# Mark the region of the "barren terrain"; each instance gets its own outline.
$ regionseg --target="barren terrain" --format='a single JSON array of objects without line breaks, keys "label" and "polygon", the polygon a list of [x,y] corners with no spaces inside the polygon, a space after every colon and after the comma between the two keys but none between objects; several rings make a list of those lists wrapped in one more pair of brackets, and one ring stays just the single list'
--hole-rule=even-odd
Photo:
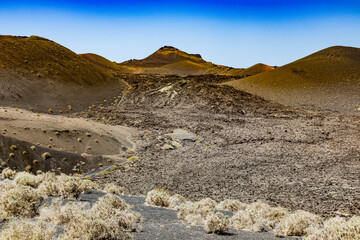
[{"label": "barren terrain", "polygon": [[[131,126],[143,130],[135,139],[140,160],[109,175],[97,177],[98,182],[116,182],[127,189],[130,194],[146,194],[150,189],[161,188],[195,199],[211,197],[217,200],[233,198],[248,202],[260,199],[275,205],[283,206],[292,209],[303,209],[326,216],[359,214],[360,180],[360,152],[358,144],[360,140],[360,120],[357,114],[342,114],[323,111],[308,111],[286,107],[228,87],[204,82],[218,83],[227,80],[211,76],[179,78],[175,77],[128,76],[127,81],[134,87],[124,99],[119,108],[109,108],[97,111],[88,116],[111,124]],[[168,136],[176,129],[184,129],[196,135],[196,139],[182,141]],[[183,146],[173,150],[162,149],[165,144],[169,144],[174,139]]]},{"label": "barren terrain", "polygon": [[[118,64],[94,54],[78,55],[51,41],[37,37],[22,37],[0,36],[0,114],[0,167],[10,179],[14,173],[11,169],[30,172],[41,178],[43,172],[63,173],[83,178],[91,178],[103,188],[110,182],[122,187],[128,196],[122,196],[144,216],[144,232],[134,233],[135,239],[162,238],[176,239],[188,235],[190,239],[242,239],[269,239],[270,235],[259,233],[255,235],[230,229],[227,235],[211,236],[176,219],[174,210],[144,206],[142,197],[152,191],[163,194],[180,194],[193,202],[208,197],[219,202],[226,199],[236,199],[246,203],[252,203],[258,200],[292,210],[305,210],[325,217],[340,216],[347,218],[360,214],[360,112],[357,105],[359,98],[359,49],[339,47],[329,48],[277,69],[260,63],[248,69],[234,69],[206,62],[197,54],[189,54],[172,47],[164,47],[143,60],[131,60]],[[100,196],[89,193],[84,201],[96,201]],[[171,73],[191,76],[163,75]]]},{"label": "barren terrain", "polygon": [[359,111],[360,105],[360,74],[359,70],[360,62],[360,48],[336,46],[327,48],[276,69],[242,79],[231,81],[226,84],[247,92],[284,104],[297,107],[343,112],[352,113]]},{"label": "barren terrain", "polygon": [[[62,116],[56,116],[45,114],[38,114],[23,110],[8,108],[0,109],[0,128],[2,131],[1,139],[2,137],[0,156],[2,167],[10,167],[17,170],[24,170],[28,168],[34,173],[39,170],[44,171],[52,171],[63,172],[68,174],[97,172],[102,171],[108,166],[113,166],[115,162],[122,162],[127,151],[135,150],[135,144],[130,139],[133,133],[138,133],[136,129],[119,126],[110,126],[79,118],[69,118]],[[41,155],[46,152],[50,152],[51,157],[45,158]],[[10,149],[14,145],[17,149]]]}]

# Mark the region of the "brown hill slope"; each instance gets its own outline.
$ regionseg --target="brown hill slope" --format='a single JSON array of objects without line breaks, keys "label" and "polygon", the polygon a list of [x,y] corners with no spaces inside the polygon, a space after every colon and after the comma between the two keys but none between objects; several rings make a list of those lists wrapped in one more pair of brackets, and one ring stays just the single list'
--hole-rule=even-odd
[{"label": "brown hill slope", "polygon": [[210,62],[208,62],[202,59],[201,55],[197,54],[189,54],[176,48],[169,46],[164,46],[149,56],[141,60],[128,60],[118,65],[129,69],[124,72],[133,73],[160,74],[172,74],[189,75],[212,74],[216,74],[229,75],[232,68],[220,65],[216,65]]},{"label": "brown hill slope", "polygon": [[107,59],[99,55],[91,53],[87,53],[83,54],[79,54],[80,57],[84,58],[93,63],[102,67],[110,69],[115,70],[119,69],[119,65],[118,64]]},{"label": "brown hill slope", "polygon": [[199,54],[189,54],[178,49],[170,46],[165,46],[163,47],[162,47],[154,53],[144,59],[140,60],[130,60],[122,63],[122,64],[130,66],[141,67],[161,67],[170,64],[182,61],[189,61],[199,63],[205,63],[205,62]]},{"label": "brown hill slope", "polygon": [[[27,37],[0,36],[0,101],[1,105],[6,106],[30,107],[42,111],[49,108],[56,108],[60,110],[65,110],[70,105],[81,108],[88,107],[94,101],[104,101],[101,93],[106,89],[116,89],[115,85],[119,85],[118,81],[115,75],[83,58],[66,48],[52,41],[35,36]],[[108,98],[112,98],[115,93],[109,94]],[[116,94],[120,94],[118,89]]]},{"label": "brown hill slope", "polygon": [[136,60],[134,59],[117,64],[107,59],[95,54],[80,54],[80,56],[94,63],[95,64],[104,68],[113,70],[120,73],[155,74],[171,75],[175,74],[184,75],[191,75],[214,74],[224,75],[245,76],[253,75],[274,69],[270,66],[260,63],[246,69],[238,68],[233,68],[225,66],[213,64],[202,59],[201,55],[197,54],[189,54],[176,48],[168,46],[164,46],[149,56],[141,60]]},{"label": "brown hill slope", "polygon": [[34,36],[28,37],[0,36],[0,66],[4,69],[13,70],[28,76],[26,77],[45,78],[50,78],[64,83],[88,85],[95,85],[114,79],[109,73],[85,60],[68,49],[52,41],[42,38]]},{"label": "brown hill slope", "polygon": [[246,76],[250,76],[265,72],[269,71],[274,69],[274,68],[268,65],[261,63],[259,63],[245,69],[233,69],[229,71],[230,75],[240,75],[246,77]]},{"label": "brown hill slope", "polygon": [[325,49],[308,56],[289,64],[270,71],[243,79],[224,83],[236,88],[285,104],[296,106],[301,106],[340,111],[356,111],[360,106],[360,49],[356,48],[336,46]]}]

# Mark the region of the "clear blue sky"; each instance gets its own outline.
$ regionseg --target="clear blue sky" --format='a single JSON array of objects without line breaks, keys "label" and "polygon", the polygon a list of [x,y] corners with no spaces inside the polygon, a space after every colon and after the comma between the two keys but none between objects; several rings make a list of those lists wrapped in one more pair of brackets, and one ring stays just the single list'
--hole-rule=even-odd
[{"label": "clear blue sky", "polygon": [[42,1],[36,0],[14,1],[0,1],[0,34],[11,35],[36,35],[48,38],[63,45],[77,53],[93,52],[103,56],[113,61],[121,62],[133,58],[143,58],[165,45],[171,45],[190,53],[200,53],[205,60],[234,67],[248,67],[256,63],[261,62],[271,65],[283,65],[326,47],[337,45],[360,47],[360,1],[314,1],[304,0],[300,1],[284,0],[271,1],[247,0],[222,0],[199,1],[195,0],[169,1],[113,1],[109,0],[97,1],[93,0],[85,1]]}]

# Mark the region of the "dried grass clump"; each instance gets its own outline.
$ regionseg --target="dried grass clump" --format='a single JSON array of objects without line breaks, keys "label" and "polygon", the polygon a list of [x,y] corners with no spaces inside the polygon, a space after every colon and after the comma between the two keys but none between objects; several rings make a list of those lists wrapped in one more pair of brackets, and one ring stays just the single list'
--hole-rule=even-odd
[{"label": "dried grass clump", "polygon": [[169,207],[169,201],[170,195],[165,191],[161,189],[155,189],[147,193],[145,204],[150,205],[162,207]]},{"label": "dried grass clump", "polygon": [[108,193],[112,194],[116,194],[118,195],[123,194],[124,190],[123,188],[112,183],[106,183],[103,190]]},{"label": "dried grass clump", "polygon": [[15,220],[6,225],[6,229],[0,233],[0,239],[3,240],[48,240],[52,239],[55,235],[56,231],[54,227],[41,221],[21,220]]},{"label": "dried grass clump", "polygon": [[216,205],[216,202],[209,198],[194,202],[195,203],[189,202],[179,207],[178,218],[187,222],[192,225],[203,225],[205,224],[205,220],[209,214],[213,213],[213,211]]},{"label": "dried grass clump", "polygon": [[13,179],[15,177],[16,173],[16,171],[10,169],[10,168],[7,168],[3,169],[3,170],[1,174],[1,178],[6,179]]},{"label": "dried grass clump", "polygon": [[3,211],[5,210],[0,210],[0,223],[5,222],[3,221],[7,220],[8,217],[7,212]]},{"label": "dried grass clump", "polygon": [[236,212],[240,210],[245,210],[249,204],[243,203],[237,200],[227,199],[223,201],[219,203],[216,207],[216,209],[220,210],[224,210],[234,212]]},{"label": "dried grass clump", "polygon": [[340,217],[336,217],[326,220],[321,228],[311,227],[307,229],[308,234],[305,238],[305,240],[349,240],[360,239],[360,216],[356,216],[346,221],[346,219]]},{"label": "dried grass clump", "polygon": [[35,206],[37,202],[44,199],[38,190],[27,186],[17,185],[9,182],[6,183],[2,182],[0,186],[1,187],[0,196],[0,210],[5,211],[9,217],[16,217],[20,216],[27,217],[33,217],[35,214]]},{"label": "dried grass clump", "polygon": [[109,219],[114,217],[118,220],[118,224],[122,227],[126,229],[132,229],[135,223],[141,222],[141,216],[135,212],[131,211],[131,207],[125,203],[125,201],[116,195],[108,194],[97,202],[91,211],[96,214],[102,218]]},{"label": "dried grass clump", "polygon": [[231,227],[238,229],[243,229],[256,232],[260,232],[269,231],[275,227],[277,223],[289,213],[286,209],[279,207],[272,207],[267,204],[260,201],[258,201],[248,205],[245,210],[241,210],[237,212],[231,219]]},{"label": "dried grass clump", "polygon": [[94,190],[98,189],[97,184],[89,180],[81,180],[80,178],[68,176],[64,174],[57,176],[54,174],[49,173],[42,175],[42,181],[40,185],[39,184],[39,189],[47,195],[52,196],[60,196],[63,198],[75,198],[81,193],[86,192],[90,190]]},{"label": "dried grass clump", "polygon": [[206,198],[201,200],[195,203],[197,203],[197,204],[203,207],[208,207],[212,209],[215,209],[216,205],[217,207],[217,202],[213,200],[210,198]]},{"label": "dried grass clump", "polygon": [[229,221],[228,216],[224,216],[224,214],[217,212],[216,214],[212,213],[207,216],[205,221],[204,230],[208,233],[222,234],[223,233],[228,229]]},{"label": "dried grass clump", "polygon": [[51,158],[51,154],[48,152],[46,152],[42,154],[42,158],[43,160],[50,159]]},{"label": "dried grass clump", "polygon": [[286,216],[281,220],[274,230],[275,237],[276,236],[302,236],[307,234],[307,230],[308,228],[319,227],[321,224],[322,220],[320,216],[302,210],[298,210],[293,213]]},{"label": "dried grass clump", "polygon": [[52,201],[50,206],[48,206],[40,208],[39,212],[40,214],[39,218],[44,221],[53,223],[59,225],[64,225],[68,223],[74,218],[75,218],[80,215],[85,211],[91,207],[88,203],[76,202],[69,202],[62,206],[59,199],[56,199]]},{"label": "dried grass clump", "polygon": [[51,196],[58,196],[59,194],[58,192],[57,179],[55,174],[51,172],[46,172],[48,173],[45,173],[37,175],[41,180],[41,182],[38,188],[38,189],[46,195]]},{"label": "dried grass clump", "polygon": [[27,172],[21,172],[17,173],[14,179],[15,183],[20,185],[29,186],[35,188],[37,188],[41,182],[41,178],[38,178],[40,177],[34,175]]},{"label": "dried grass clump", "polygon": [[182,196],[178,194],[176,194],[172,196],[169,199],[169,208],[179,210],[181,205],[185,204],[187,199]]},{"label": "dried grass clump", "polygon": [[0,194],[3,194],[1,193],[9,190],[15,187],[16,186],[15,182],[8,179],[6,179],[0,182],[0,190],[1,188]]},{"label": "dried grass clump", "polygon": [[129,232],[132,230],[136,223],[141,221],[140,215],[130,210],[130,207],[120,198],[114,195],[106,195],[97,202],[92,209],[74,217],[67,225],[65,230],[66,234],[65,238],[68,239],[94,240],[101,239],[126,239],[131,238]]},{"label": "dried grass clump", "polygon": [[[184,220],[191,225],[196,226],[204,226],[205,224],[205,220],[206,220],[204,216],[201,214],[190,214],[186,216]],[[210,211],[208,212],[206,212],[206,217],[207,215],[213,213]]]},{"label": "dried grass clump", "polygon": [[88,179],[81,179],[79,184],[78,189],[80,192],[81,193],[85,193],[91,190],[98,190],[99,188],[98,184],[97,184],[94,182]]}]

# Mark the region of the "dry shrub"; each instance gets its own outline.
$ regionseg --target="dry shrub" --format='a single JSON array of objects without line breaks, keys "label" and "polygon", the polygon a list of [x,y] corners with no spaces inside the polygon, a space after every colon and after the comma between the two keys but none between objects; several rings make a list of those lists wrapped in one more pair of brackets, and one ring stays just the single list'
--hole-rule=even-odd
[{"label": "dry shrub", "polygon": [[240,210],[244,210],[246,209],[248,205],[237,200],[235,200],[227,199],[219,203],[216,207],[216,209],[220,210],[224,210],[234,212],[236,212]]},{"label": "dry shrub", "polygon": [[216,205],[215,201],[209,198],[208,198],[192,203],[193,202],[188,202],[183,205],[179,206],[178,218],[187,222],[190,224],[195,225],[203,225],[207,216],[212,213]]},{"label": "dry shrub", "polygon": [[169,199],[169,208],[179,210],[181,205],[185,204],[186,203],[186,199],[182,196],[178,194],[176,194],[172,196]]},{"label": "dry shrub", "polygon": [[40,175],[42,179],[40,184],[39,189],[47,195],[52,196],[60,196],[63,198],[75,198],[81,193],[89,191],[89,190],[98,189],[98,185],[89,180],[81,180],[80,178],[68,176],[64,174],[58,175],[60,176],[55,176],[55,174],[49,173]]},{"label": "dry shrub", "polygon": [[266,220],[255,213],[244,210],[239,210],[231,219],[231,226],[236,229],[242,229],[250,231],[259,232],[271,230],[266,226]]},{"label": "dry shrub", "polygon": [[1,174],[1,178],[6,179],[13,179],[15,177],[16,173],[16,171],[14,171],[9,168],[5,168],[5,170],[4,168]]},{"label": "dry shrub", "polygon": [[7,191],[15,187],[16,186],[15,182],[8,179],[6,179],[0,182],[0,190],[1,188],[0,195],[3,192]]},{"label": "dry shrub", "polygon": [[58,189],[57,189],[60,196],[61,196],[64,198],[75,198],[82,192],[79,187],[80,187],[80,181],[82,181],[78,178],[71,177],[64,174],[59,175],[61,176],[57,176],[57,183]]},{"label": "dry shrub", "polygon": [[85,211],[91,207],[88,203],[76,202],[69,202],[62,206],[60,201],[59,199],[55,199],[51,202],[50,206],[41,207],[39,211],[40,215],[39,218],[47,222],[51,222],[58,225],[63,225],[68,223],[72,220],[71,219],[75,218],[80,215]]},{"label": "dry shrub", "polygon": [[203,207],[207,207],[211,209],[215,209],[216,205],[217,207],[217,202],[215,201],[210,198],[206,198],[204,199],[203,199],[197,202],[197,204]]},{"label": "dry shrub", "polygon": [[276,224],[280,222],[282,218],[283,218],[289,213],[286,209],[279,207],[272,207],[267,204],[260,201],[258,201],[248,205],[245,210],[241,210],[236,213],[231,219],[231,227],[238,229],[243,229],[256,232],[260,232],[269,231],[276,226]]},{"label": "dry shrub", "polygon": [[41,181],[41,177],[40,179],[39,177],[27,172],[20,172],[18,173],[17,173],[14,179],[15,183],[20,185],[29,186],[35,188],[37,188]]},{"label": "dry shrub", "polygon": [[108,219],[115,217],[118,221],[118,225],[126,229],[132,229],[135,223],[139,223],[141,220],[141,216],[138,214],[132,211],[130,206],[126,204],[124,200],[115,195],[109,194],[99,200],[95,205],[92,210],[93,213],[98,214],[101,218]]},{"label": "dry shrub", "polygon": [[165,191],[161,189],[154,189],[147,193],[145,204],[150,205],[162,207],[169,207],[169,201],[170,195]]},{"label": "dry shrub", "polygon": [[80,193],[85,193],[90,191],[91,190],[98,190],[99,188],[98,184],[97,184],[94,182],[88,179],[81,179],[78,187],[78,191],[80,191]]},{"label": "dry shrub", "polygon": [[[205,224],[205,218],[200,214],[190,214],[185,217],[185,221],[190,224],[196,226],[204,226]],[[212,212],[207,212],[207,214],[209,214]]]},{"label": "dry shrub", "polygon": [[5,182],[5,181],[0,184],[1,189],[0,194],[0,210],[4,211],[11,217],[16,217],[20,216],[29,217],[33,217],[35,214],[35,206],[37,202],[42,200],[43,198],[40,192],[36,189],[27,186],[17,185],[14,183],[9,182],[11,181]]},{"label": "dry shrub", "polygon": [[42,159],[45,160],[50,159],[51,158],[51,154],[48,152],[46,152],[42,154]]},{"label": "dry shrub", "polygon": [[123,194],[124,189],[123,188],[112,183],[106,183],[103,190],[108,193],[112,194],[116,194],[118,195]]},{"label": "dry shrub", "polygon": [[204,230],[208,233],[222,234],[223,233],[228,229],[229,221],[228,217],[223,214],[219,212],[215,213],[212,213],[207,216],[205,221]]},{"label": "dry shrub", "polygon": [[46,195],[51,196],[59,196],[59,193],[57,183],[57,179],[55,174],[51,172],[47,172],[47,173],[37,175],[40,177],[41,181],[41,182],[38,188],[40,191]]},{"label": "dry shrub", "polygon": [[0,223],[5,222],[3,221],[7,220],[8,216],[7,217],[7,212],[3,211],[5,210],[0,210]]},{"label": "dry shrub", "polygon": [[41,221],[21,220],[15,220],[6,225],[6,229],[0,233],[0,239],[3,240],[48,240],[53,239],[56,231],[54,227],[48,224]]},{"label": "dry shrub", "polygon": [[65,230],[66,234],[65,239],[97,240],[98,239],[126,239],[131,238],[129,233],[133,228],[136,223],[141,221],[140,215],[130,210],[130,207],[120,198],[114,195],[106,195],[97,202],[92,209],[75,216],[67,225]]},{"label": "dry shrub", "polygon": [[322,220],[320,216],[302,210],[298,210],[293,213],[286,216],[281,220],[274,230],[275,237],[276,236],[302,236],[307,234],[307,229],[311,227],[319,227],[321,223]]},{"label": "dry shrub", "polygon": [[326,220],[321,228],[311,227],[307,229],[308,234],[305,238],[305,240],[349,240],[360,239],[360,216],[356,216],[346,221],[346,219],[340,217],[336,217]]}]

